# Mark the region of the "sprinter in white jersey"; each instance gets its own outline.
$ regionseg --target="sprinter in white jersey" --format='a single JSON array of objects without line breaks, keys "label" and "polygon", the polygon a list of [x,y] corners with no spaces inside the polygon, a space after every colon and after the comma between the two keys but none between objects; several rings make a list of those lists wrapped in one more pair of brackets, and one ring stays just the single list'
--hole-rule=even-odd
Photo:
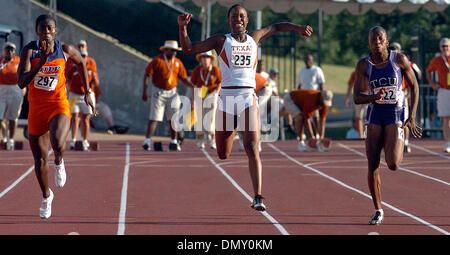
[{"label": "sprinter in white jersey", "polygon": [[260,127],[259,112],[256,96],[254,92],[255,84],[255,74],[257,63],[257,46],[260,41],[278,32],[296,31],[303,36],[311,37],[312,31],[311,26],[299,25],[285,22],[274,24],[250,33],[246,31],[249,18],[246,9],[237,4],[229,8],[227,19],[232,33],[215,35],[201,42],[192,43],[187,32],[187,25],[192,18],[192,14],[183,14],[178,17],[180,43],[185,54],[196,54],[214,49],[219,57],[219,64],[222,75],[222,89],[219,96],[219,103],[216,115],[216,138],[217,152],[220,159],[227,159],[231,152],[233,139],[238,129],[238,121],[243,137],[244,145],[249,161],[249,168],[254,191],[254,198],[251,208],[263,212],[266,208],[262,201],[262,167],[258,147],[260,139]]}]

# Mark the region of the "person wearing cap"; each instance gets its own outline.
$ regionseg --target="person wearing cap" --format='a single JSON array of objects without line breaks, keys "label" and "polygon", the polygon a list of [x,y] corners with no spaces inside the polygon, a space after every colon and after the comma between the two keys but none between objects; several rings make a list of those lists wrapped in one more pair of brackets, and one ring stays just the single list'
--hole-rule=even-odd
[{"label": "person wearing cap", "polygon": [[[84,101],[85,90],[82,77],[78,66],[71,61],[68,61],[66,65],[66,72],[67,82],[69,89],[69,101],[71,105],[72,118],[71,120],[72,138],[70,144],[70,149],[74,151],[78,130],[81,123],[81,127],[82,145],[83,151],[90,151],[90,146],[88,139],[90,128],[90,118],[93,113],[91,108]],[[77,45],[79,51],[85,62],[88,73],[89,90],[94,92],[94,86],[99,86],[99,81],[96,62],[93,58],[88,56],[88,51],[87,42],[81,39]],[[90,96],[93,103],[96,104],[95,94],[90,92]]]},{"label": "person wearing cap", "polygon": [[[442,38],[439,43],[440,51],[440,55],[433,58],[427,68],[426,73],[426,77],[429,83],[433,90],[437,90],[437,107],[438,115],[442,120],[442,128],[445,141],[444,152],[450,153],[450,38]],[[433,80],[431,74],[433,72],[437,72],[437,82]]]},{"label": "person wearing cap", "polygon": [[143,91],[142,98],[144,102],[149,100],[148,87],[149,77],[152,77],[152,83],[150,101],[150,108],[149,121],[147,126],[146,135],[143,145],[144,150],[151,151],[151,138],[156,128],[158,122],[162,122],[165,112],[167,117],[171,139],[171,147],[176,146],[178,152],[182,150],[178,142],[177,137],[177,133],[171,125],[171,120],[175,113],[180,110],[181,102],[176,89],[179,78],[185,86],[194,87],[187,77],[187,72],[181,60],[176,57],[177,51],[182,50],[178,46],[178,42],[174,40],[168,40],[159,48],[163,53],[155,57],[152,60],[146,67],[143,82]]},{"label": "person wearing cap", "polygon": [[[211,51],[196,54],[196,58],[199,64],[192,72],[191,77],[191,81],[198,93],[193,94],[196,99],[200,96],[202,104],[198,106],[195,104],[196,111],[201,111],[203,119],[201,129],[202,127],[202,131],[197,132],[200,140],[197,146],[200,148],[205,148],[206,141],[209,141],[211,148],[216,149],[215,136],[214,132],[215,130],[215,114],[217,106],[217,100],[222,78],[219,67],[212,64],[215,58]],[[199,112],[196,116],[200,116]]]},{"label": "person wearing cap", "polygon": [[17,85],[17,74],[20,57],[16,56],[16,44],[7,41],[2,48],[2,56],[0,59],[0,122],[7,120],[8,124],[5,124],[6,129],[5,129],[6,137],[6,150],[14,150],[14,137],[23,101],[23,96],[25,95],[26,89],[20,89]]},{"label": "person wearing cap", "polygon": [[[421,129],[416,122],[416,115],[418,103],[419,87],[409,61],[404,54],[389,50],[389,42],[386,31],[383,27],[375,26],[370,29],[368,35],[368,45],[370,53],[358,61],[356,68],[356,75],[353,97],[355,104],[369,104],[366,116],[367,131],[365,145],[368,167],[367,183],[370,191],[375,212],[369,221],[369,225],[378,225],[382,223],[384,218],[384,212],[382,208],[381,195],[380,168],[381,154],[383,150],[386,164],[390,170],[395,171],[399,168],[403,158],[405,133],[405,129],[409,129],[410,134],[415,138],[421,138]],[[404,78],[411,87],[410,93],[411,101],[409,118],[405,120],[404,115],[405,108],[403,97],[402,82]],[[366,79],[368,80],[369,94],[363,93]]]},{"label": "person wearing cap", "polygon": [[[298,149],[301,152],[306,151],[307,147],[305,142],[303,139],[303,135],[305,127],[310,137],[314,144],[317,144],[317,148],[322,151],[329,151],[322,143],[324,139],[326,118],[328,113],[328,109],[332,104],[333,93],[329,90],[315,90],[307,89],[309,90],[298,89],[290,92],[285,95],[280,112],[280,116],[288,114],[294,117],[296,129],[300,138]],[[317,130],[318,132],[318,137],[315,136],[312,128],[311,119],[315,111],[319,111],[319,118]]]}]

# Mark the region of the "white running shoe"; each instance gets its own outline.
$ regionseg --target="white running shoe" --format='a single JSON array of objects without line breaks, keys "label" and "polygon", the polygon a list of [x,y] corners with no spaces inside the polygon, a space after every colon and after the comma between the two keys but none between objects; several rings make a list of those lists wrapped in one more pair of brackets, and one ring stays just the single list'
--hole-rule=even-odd
[{"label": "white running shoe", "polygon": [[245,151],[245,148],[243,143],[243,139],[239,136],[239,142],[240,146],[239,150],[241,151]]},{"label": "white running shoe", "polygon": [[203,149],[205,148],[205,140],[203,139],[197,143],[198,148]]},{"label": "white running shoe", "polygon": [[449,153],[450,153],[450,142],[447,142],[444,148],[444,152]]},{"label": "white running shoe", "polygon": [[317,146],[317,150],[323,152],[329,152],[330,150],[330,148],[324,147],[323,143],[321,142],[323,141],[319,141],[318,145]]},{"label": "white running shoe", "polygon": [[66,173],[65,168],[64,161],[62,158],[61,163],[62,164],[56,165],[56,164],[54,165],[55,173],[55,183],[57,187],[63,187],[66,181]]},{"label": "white running shoe", "polygon": [[151,151],[151,143],[150,139],[146,139],[143,144],[142,146],[144,150],[149,151]]},{"label": "white running shoe", "polygon": [[70,150],[75,150],[75,148],[76,140],[72,139],[74,140],[71,140],[70,145]]},{"label": "white running shoe", "polygon": [[15,149],[15,147],[14,140],[12,139],[8,139],[7,142],[6,146],[6,150],[10,151]]},{"label": "white running shoe", "polygon": [[369,222],[370,225],[379,225],[383,222],[384,216],[384,211],[381,209],[379,209],[375,211],[374,215]]},{"label": "white running shoe", "polygon": [[51,216],[51,212],[52,208],[51,209],[52,203],[52,201],[54,197],[52,190],[50,188],[50,193],[49,197],[45,198],[42,199],[42,201],[40,209],[40,217],[43,218],[47,219]]},{"label": "white running shoe", "polygon": [[90,145],[88,141],[87,140],[83,140],[82,143],[83,151],[90,151]]},{"label": "white running shoe", "polygon": [[301,140],[298,145],[298,151],[303,152],[307,150],[306,144],[305,144],[304,140]]},{"label": "white running shoe", "polygon": [[216,144],[216,143],[215,139],[211,139],[210,142],[210,147],[213,149],[217,149]]}]

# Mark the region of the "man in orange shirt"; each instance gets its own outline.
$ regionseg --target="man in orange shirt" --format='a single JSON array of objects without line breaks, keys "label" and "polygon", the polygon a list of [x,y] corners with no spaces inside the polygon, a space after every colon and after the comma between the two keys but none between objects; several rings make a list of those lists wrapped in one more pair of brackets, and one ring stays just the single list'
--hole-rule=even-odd
[{"label": "man in orange shirt", "polygon": [[[200,123],[202,126],[202,131],[198,133],[200,141],[197,145],[201,149],[205,148],[206,141],[209,140],[210,146],[212,149],[216,149],[215,136],[215,111],[216,113],[218,95],[222,78],[221,77],[220,68],[212,64],[215,58],[211,51],[208,51],[203,53],[197,54],[196,59],[200,64],[192,71],[191,78],[191,82],[197,88],[201,95],[194,95],[194,97],[200,96],[202,103],[197,111],[202,113],[202,119]],[[201,116],[198,113],[197,116]],[[207,125],[204,128],[203,125]]]},{"label": "man in orange shirt", "polygon": [[[71,122],[72,134],[72,139],[70,145],[71,150],[75,149],[76,138],[81,121],[82,134],[82,143],[83,151],[89,151],[90,147],[88,140],[88,138],[90,127],[90,118],[93,112],[91,108],[85,103],[84,98],[85,91],[81,73],[78,66],[71,61],[68,61],[66,71],[67,82],[69,87],[69,101],[71,105],[72,118]],[[93,86],[99,86],[99,81],[95,59],[88,57],[87,44],[85,40],[80,40],[77,46],[85,62],[88,73],[89,90],[93,90]],[[90,93],[91,99],[95,105],[95,100],[94,93]]]},{"label": "man in orange shirt", "polygon": [[[438,56],[433,58],[427,68],[426,73],[426,77],[429,83],[433,89],[438,91],[437,96],[437,104],[438,116],[442,118],[442,126],[444,137],[446,141],[444,148],[444,152],[450,153],[450,38],[442,38],[439,45],[441,54]],[[438,79],[437,83],[432,79],[431,74],[433,72],[437,72]]]},{"label": "man in orange shirt", "polygon": [[178,47],[178,41],[170,40],[164,42],[166,43],[159,48],[163,53],[153,58],[146,68],[143,83],[143,93],[142,97],[143,101],[147,101],[149,99],[148,90],[148,85],[149,77],[152,76],[152,82],[149,121],[146,132],[146,138],[143,144],[144,151],[145,150],[151,151],[151,137],[156,129],[157,123],[162,121],[165,113],[168,121],[170,135],[171,137],[171,145],[176,147],[178,151],[182,150],[177,140],[177,133],[172,126],[172,121],[171,120],[175,113],[180,109],[181,101],[176,90],[178,84],[177,80],[180,79],[185,86],[193,87],[192,83],[187,78],[187,73],[185,68],[180,59],[176,58],[176,53],[182,49]]},{"label": "man in orange shirt", "polygon": [[17,69],[20,61],[19,57],[15,55],[16,47],[13,43],[8,42],[3,45],[2,56],[0,59],[0,123],[5,119],[9,122],[8,127],[9,134],[5,136],[7,144],[7,150],[14,150],[14,140],[13,140],[17,126],[17,122],[21,109],[23,99],[26,89],[20,89],[17,85]]},{"label": "man in orange shirt", "polygon": [[315,138],[311,122],[313,115],[316,110],[319,110],[319,124],[317,130],[320,137],[318,143],[317,142],[319,150],[328,151],[328,149],[321,144],[324,139],[325,129],[325,122],[329,107],[332,105],[332,101],[333,93],[329,90],[308,90],[298,89],[286,94],[284,97],[284,106],[281,107],[280,116],[284,115],[288,113],[294,116],[295,121],[298,134],[300,138],[298,149],[300,151],[306,151],[307,147],[303,139],[304,127],[306,126],[310,138],[314,140]]}]

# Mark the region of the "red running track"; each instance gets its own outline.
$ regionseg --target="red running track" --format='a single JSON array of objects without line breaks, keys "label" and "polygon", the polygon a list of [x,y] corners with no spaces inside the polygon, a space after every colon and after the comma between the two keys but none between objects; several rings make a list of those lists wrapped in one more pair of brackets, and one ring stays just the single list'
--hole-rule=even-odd
[{"label": "red running track", "polygon": [[223,161],[218,159],[214,150],[208,148],[201,152],[196,146],[196,141],[188,140],[183,145],[183,152],[147,152],[142,150],[140,142],[99,141],[101,150],[93,152],[66,151],[65,160],[68,177],[66,184],[63,188],[54,187],[52,163],[49,177],[51,187],[55,194],[52,217],[46,220],[40,219],[38,213],[41,200],[41,194],[33,170],[33,161],[28,146],[22,151],[0,151],[0,235],[45,234],[63,235],[74,232],[83,235],[157,235],[175,234],[188,235],[270,235],[274,234],[309,235],[365,235],[369,234],[394,235],[437,235],[450,233],[450,155],[442,153],[440,143],[429,140],[413,141],[413,153],[406,154],[400,170],[394,173],[383,165],[381,175],[385,220],[381,226],[368,226],[368,221],[373,213],[373,206],[367,187],[367,167],[363,141],[334,141],[331,152],[296,152],[297,141],[281,141],[274,143],[263,143],[262,159],[263,163],[263,193],[268,210],[264,214],[250,209],[250,200],[253,195],[245,153],[239,151],[239,144],[235,142],[231,158]]}]

